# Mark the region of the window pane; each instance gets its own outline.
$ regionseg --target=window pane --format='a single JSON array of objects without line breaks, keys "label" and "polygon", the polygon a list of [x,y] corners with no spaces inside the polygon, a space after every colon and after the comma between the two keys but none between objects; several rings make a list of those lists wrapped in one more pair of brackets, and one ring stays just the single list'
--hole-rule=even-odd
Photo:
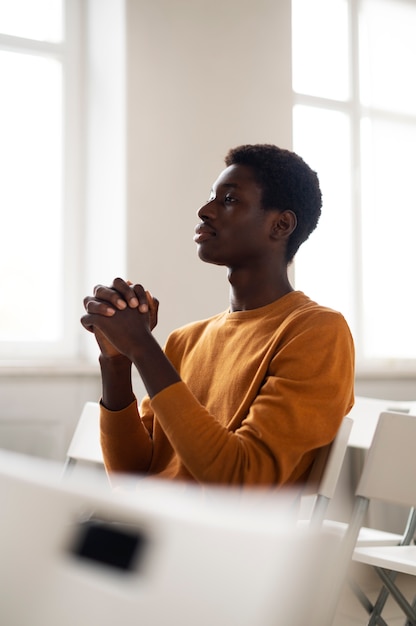
[{"label": "window pane", "polygon": [[50,41],[57,42],[62,40],[63,24],[63,11],[62,0],[0,0],[0,32],[4,34],[33,39],[41,41]]},{"label": "window pane", "polygon": [[316,230],[301,247],[295,258],[295,278],[296,288],[306,292],[309,296],[323,304],[341,311],[353,328],[354,322],[353,291],[352,287],[353,253],[351,244],[352,232],[350,142],[349,118],[343,113],[297,105],[294,110],[294,148],[317,173],[320,181],[323,198],[322,216]]},{"label": "window pane", "polygon": [[293,0],[292,5],[293,68],[293,87],[296,92],[311,95],[341,100],[347,100],[349,95],[348,52],[348,9],[347,0]]},{"label": "window pane", "polygon": [[414,115],[416,111],[416,81],[415,77],[416,57],[416,3],[402,0],[389,1],[383,0],[363,0],[363,9],[360,22],[360,39],[361,93],[363,104]]},{"label": "window pane", "polygon": [[60,333],[62,316],[60,290],[62,271],[62,138],[61,67],[59,63],[50,59],[9,52],[0,51],[0,78],[2,86],[2,96],[0,100],[0,170],[3,174],[0,189],[0,225],[2,236],[0,251],[0,274],[2,283],[0,293],[0,339],[7,341],[48,341],[56,339]]},{"label": "window pane", "polygon": [[414,178],[415,172],[414,147],[416,143],[416,126],[379,120],[367,120],[363,124],[362,167],[362,196],[363,200],[362,233],[364,333],[364,356],[368,358],[416,358],[416,335],[415,326],[416,292],[414,285],[413,269],[415,264],[416,202]]}]

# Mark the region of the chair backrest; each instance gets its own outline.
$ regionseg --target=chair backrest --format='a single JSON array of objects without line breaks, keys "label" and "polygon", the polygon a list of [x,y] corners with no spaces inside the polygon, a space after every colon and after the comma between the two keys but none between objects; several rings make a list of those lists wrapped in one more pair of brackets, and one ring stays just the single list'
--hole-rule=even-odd
[{"label": "chair backrest", "polygon": [[380,415],[372,444],[368,453],[362,474],[355,494],[368,499],[376,499],[391,503],[410,507],[416,505],[416,416],[393,412],[384,412]]},{"label": "chair backrest", "polygon": [[87,402],[84,406],[73,436],[67,451],[67,457],[64,472],[64,476],[77,463],[81,462],[85,465],[89,465],[103,467],[103,458],[100,443],[99,414],[99,404],[96,402]]},{"label": "chair backrest", "polygon": [[401,401],[360,396],[356,396],[354,405],[348,415],[353,421],[353,425],[350,437],[349,446],[352,447],[366,450],[370,447],[380,414],[385,411],[392,412],[398,412],[407,414],[412,413],[416,413],[416,401]]},{"label": "chair backrest", "polygon": [[301,496],[316,496],[310,519],[314,524],[318,524],[322,522],[325,512],[330,500],[333,498],[340,475],[348,444],[349,438],[353,424],[353,420],[348,417],[344,417],[339,429],[334,440],[328,445],[319,450],[304,490]]},{"label": "chair backrest", "polygon": [[202,493],[197,485],[186,487],[174,481],[152,481],[132,499],[129,494],[104,492],[87,478],[75,486],[62,483],[54,463],[32,458],[16,459],[0,450],[0,491],[4,504],[0,518],[0,600],[2,624],[34,626],[88,624],[136,626],[140,614],[142,623],[163,626],[168,623],[207,626],[294,624],[321,626],[325,623],[318,610],[325,607],[327,581],[332,575],[336,546],[331,537],[297,532],[293,525],[292,510],[293,494],[288,494],[287,509],[274,506],[287,494],[263,493],[246,493],[241,501],[241,490],[230,488],[225,493],[207,485]]},{"label": "chair backrest", "polygon": [[410,507],[416,504],[416,456],[415,452],[416,436],[416,415],[384,411],[380,415],[377,421],[374,436],[365,459],[362,474],[356,490],[354,509],[348,524],[347,530],[342,541],[338,557],[338,564],[333,572],[332,587],[328,595],[328,614],[334,616],[337,604],[360,530],[363,525],[370,501],[374,499]]}]

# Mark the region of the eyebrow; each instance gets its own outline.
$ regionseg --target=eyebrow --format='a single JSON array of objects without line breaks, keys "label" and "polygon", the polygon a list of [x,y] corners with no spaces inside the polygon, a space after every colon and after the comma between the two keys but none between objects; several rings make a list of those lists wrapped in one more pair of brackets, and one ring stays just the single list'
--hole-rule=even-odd
[{"label": "eyebrow", "polygon": [[[240,186],[236,183],[222,183],[218,186],[221,188],[222,187],[230,189],[240,188],[238,187]],[[214,191],[214,188],[211,188],[211,193],[215,192]]]}]

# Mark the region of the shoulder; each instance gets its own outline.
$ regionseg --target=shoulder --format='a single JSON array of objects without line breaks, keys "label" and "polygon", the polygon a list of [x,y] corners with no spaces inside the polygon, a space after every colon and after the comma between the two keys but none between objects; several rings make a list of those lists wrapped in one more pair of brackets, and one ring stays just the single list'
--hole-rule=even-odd
[{"label": "shoulder", "polygon": [[302,321],[304,322],[323,323],[323,322],[343,325],[347,326],[347,322],[341,312],[326,306],[319,304],[304,294],[303,292],[298,291],[293,293],[293,296],[290,303],[288,303],[287,315],[287,319]]},{"label": "shoulder", "polygon": [[312,337],[317,344],[325,344],[332,341],[341,341],[346,344],[353,345],[352,335],[348,324],[342,313],[329,307],[321,305],[311,299],[302,292],[293,292],[293,297],[288,299],[286,311],[281,327],[282,334],[286,336],[286,339],[296,337],[300,338],[304,337],[305,341],[310,342]]},{"label": "shoulder", "polygon": [[348,323],[340,312],[329,307],[318,304],[300,292],[295,292],[296,297],[292,299],[291,304],[276,336],[275,351],[273,356],[274,370],[278,374],[283,358],[288,364],[289,368],[293,368],[293,380],[303,374],[311,379],[321,375],[329,379],[329,376],[343,377],[348,385],[353,378],[354,373],[355,351],[353,338]]}]

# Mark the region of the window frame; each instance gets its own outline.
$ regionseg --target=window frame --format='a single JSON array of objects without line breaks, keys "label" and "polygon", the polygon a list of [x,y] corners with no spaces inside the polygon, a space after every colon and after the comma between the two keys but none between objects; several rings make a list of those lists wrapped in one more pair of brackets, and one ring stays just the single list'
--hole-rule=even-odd
[{"label": "window frame", "polygon": [[[348,8],[348,36],[349,62],[348,66],[349,98],[345,100],[338,100],[297,92],[292,85],[293,111],[297,105],[337,111],[348,116],[350,123],[351,167],[351,186],[352,252],[352,273],[354,289],[353,315],[355,319],[356,370],[358,375],[381,377],[389,376],[406,377],[414,375],[416,371],[416,359],[396,358],[368,358],[363,355],[364,313],[362,269],[362,235],[361,224],[363,209],[361,190],[361,123],[364,118],[400,121],[406,120],[416,124],[416,117],[362,104],[360,98],[360,67],[359,56],[360,34],[360,13],[362,0],[346,0]],[[296,283],[296,257],[294,263],[294,275]]]},{"label": "window frame", "polygon": [[[0,342],[0,365],[5,366],[26,363],[73,363],[82,359],[82,341],[79,327],[80,305],[83,286],[78,279],[83,263],[84,202],[83,179],[84,152],[82,139],[83,119],[84,114],[82,61],[84,45],[84,16],[82,0],[62,0],[63,12],[63,39],[59,42],[40,41],[0,33],[0,49],[35,56],[41,56],[58,60],[62,68],[62,134],[63,140],[62,153],[62,200],[63,222],[63,267],[61,279],[64,317],[61,337],[56,341],[20,341]],[[39,284],[39,289],[45,288],[45,298],[47,298],[47,277],[44,285]]]}]

